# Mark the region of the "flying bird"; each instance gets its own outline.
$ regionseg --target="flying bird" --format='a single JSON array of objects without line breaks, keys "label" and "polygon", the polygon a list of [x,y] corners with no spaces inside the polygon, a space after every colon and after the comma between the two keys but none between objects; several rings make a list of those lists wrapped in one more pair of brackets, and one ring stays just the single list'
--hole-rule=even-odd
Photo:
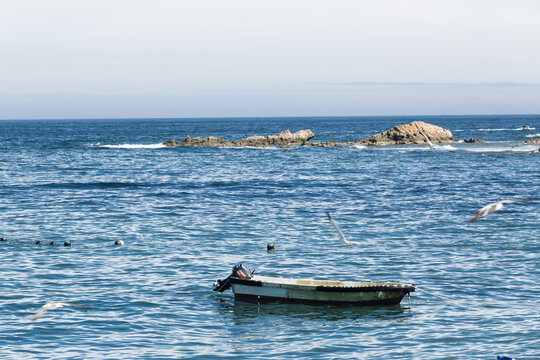
[{"label": "flying bird", "polygon": [[415,124],[419,132],[425,139],[431,150],[435,148],[435,146],[430,140],[426,134],[422,132],[417,124]]},{"label": "flying bird", "polygon": [[351,243],[351,242],[347,240],[344,236],[342,232],[338,226],[334,221],[331,216],[329,212],[326,212],[326,214],[329,220],[333,226],[336,230],[342,242],[346,245],[352,244]]},{"label": "flying bird", "polygon": [[503,200],[493,203],[489,204],[485,206],[475,213],[475,215],[466,222],[470,223],[475,222],[478,218],[486,216],[488,213],[493,212],[499,210],[503,208],[504,204],[518,202],[525,202],[535,200],[538,198],[534,198],[530,197],[532,198],[520,199],[515,199]]},{"label": "flying bird", "polygon": [[40,308],[37,312],[35,316],[31,318],[32,322],[37,320],[43,316],[47,310],[52,310],[63,307],[63,306],[74,305],[74,304],[62,302],[49,302]]},{"label": "flying bird", "polygon": [[419,130],[419,131],[424,137],[430,148],[430,149],[434,149],[435,147],[435,146],[430,140],[427,136],[427,135],[423,133],[423,132]]}]

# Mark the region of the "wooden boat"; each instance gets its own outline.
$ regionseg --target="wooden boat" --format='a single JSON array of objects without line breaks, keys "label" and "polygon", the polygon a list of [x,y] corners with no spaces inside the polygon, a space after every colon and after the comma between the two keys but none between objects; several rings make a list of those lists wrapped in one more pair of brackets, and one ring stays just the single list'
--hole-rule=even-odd
[{"label": "wooden boat", "polygon": [[381,305],[399,304],[404,296],[415,290],[415,286],[411,284],[400,282],[334,281],[307,279],[292,279],[255,275],[244,265],[240,264],[233,267],[232,274],[224,280],[218,280],[214,287],[214,291],[223,292],[231,286],[236,299],[253,300],[260,302],[274,301],[287,302],[295,302],[319,304]]}]

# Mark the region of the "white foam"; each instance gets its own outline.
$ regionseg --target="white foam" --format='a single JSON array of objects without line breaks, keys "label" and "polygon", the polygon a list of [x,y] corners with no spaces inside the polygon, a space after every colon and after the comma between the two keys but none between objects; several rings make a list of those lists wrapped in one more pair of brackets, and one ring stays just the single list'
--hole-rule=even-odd
[{"label": "white foam", "polygon": [[540,137],[540,133],[536,133],[538,134],[531,134],[525,136],[527,137]]},{"label": "white foam", "polygon": [[365,145],[353,145],[354,148],[362,150],[366,150],[369,148]]},{"label": "white foam", "polygon": [[538,151],[539,148],[538,145],[517,145],[512,146],[508,145],[509,146],[504,146],[480,147],[474,146],[476,147],[463,147],[462,150],[472,152],[484,153],[491,152],[533,152]]},{"label": "white foam", "polygon": [[508,131],[517,130],[521,130],[521,128],[519,129],[475,129],[478,131]]},{"label": "white foam", "polygon": [[167,146],[162,143],[157,143],[159,144],[130,144],[110,145],[95,145],[101,148],[122,149],[150,149],[163,148]]},{"label": "white foam", "polygon": [[510,151],[517,152],[537,152],[540,150],[540,146],[532,144],[533,145],[522,145],[511,148]]},{"label": "white foam", "polygon": [[434,148],[437,150],[442,150],[451,151],[455,151],[458,149],[450,145],[439,145]]},{"label": "white foam", "polygon": [[515,131],[530,130],[534,130],[537,128],[529,128],[525,129],[521,127],[519,128],[507,129],[503,128],[499,129],[476,129],[476,131]]}]

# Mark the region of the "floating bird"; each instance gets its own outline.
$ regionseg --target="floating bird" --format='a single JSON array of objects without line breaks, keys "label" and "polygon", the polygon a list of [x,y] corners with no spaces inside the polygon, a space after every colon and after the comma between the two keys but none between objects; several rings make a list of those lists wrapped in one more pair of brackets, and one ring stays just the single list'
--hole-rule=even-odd
[{"label": "floating bird", "polygon": [[4,237],[2,237],[1,239],[0,237],[0,241],[3,241],[4,242],[8,240]]},{"label": "floating bird", "polygon": [[71,243],[66,241],[65,243],[64,241],[64,247],[70,247],[71,245]]},{"label": "floating bird", "polygon": [[329,212],[326,212],[326,214],[329,220],[333,226],[336,230],[342,242],[347,245],[351,244],[351,242],[347,240],[344,236],[342,232],[338,226],[333,220]]},{"label": "floating bird", "polygon": [[124,245],[124,241],[122,240],[116,240],[114,244],[115,245]]},{"label": "floating bird", "polygon": [[35,245],[41,245],[42,243],[42,241],[38,240],[35,242]]},{"label": "floating bird", "polygon": [[489,204],[485,206],[475,213],[475,215],[466,222],[470,223],[475,222],[478,218],[486,216],[489,212],[493,212],[499,210],[503,208],[504,204],[518,202],[523,202],[535,200],[538,198],[527,198],[525,199],[514,199],[504,200]]},{"label": "floating bird", "polygon": [[63,307],[63,306],[74,305],[70,303],[60,302],[49,302],[40,308],[37,312],[35,316],[31,318],[32,322],[37,320],[43,316],[47,310],[52,310]]},{"label": "floating bird", "polygon": [[268,252],[272,252],[275,251],[275,247],[273,243],[268,243],[267,246],[267,250]]}]

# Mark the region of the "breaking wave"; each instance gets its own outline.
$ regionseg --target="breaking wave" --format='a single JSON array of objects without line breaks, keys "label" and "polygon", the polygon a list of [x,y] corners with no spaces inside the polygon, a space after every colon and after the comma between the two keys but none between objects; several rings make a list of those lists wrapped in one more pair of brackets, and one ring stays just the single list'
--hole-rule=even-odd
[{"label": "breaking wave", "polygon": [[156,144],[128,144],[112,145],[108,145],[94,144],[89,146],[102,148],[119,149],[151,149],[162,148],[166,147],[164,144],[160,143]]},{"label": "breaking wave", "polygon": [[514,131],[531,130],[536,130],[536,128],[530,128],[524,129],[521,127],[519,128],[515,128],[509,129],[505,128],[487,129],[482,128],[480,129],[474,129],[472,130],[481,131]]}]

